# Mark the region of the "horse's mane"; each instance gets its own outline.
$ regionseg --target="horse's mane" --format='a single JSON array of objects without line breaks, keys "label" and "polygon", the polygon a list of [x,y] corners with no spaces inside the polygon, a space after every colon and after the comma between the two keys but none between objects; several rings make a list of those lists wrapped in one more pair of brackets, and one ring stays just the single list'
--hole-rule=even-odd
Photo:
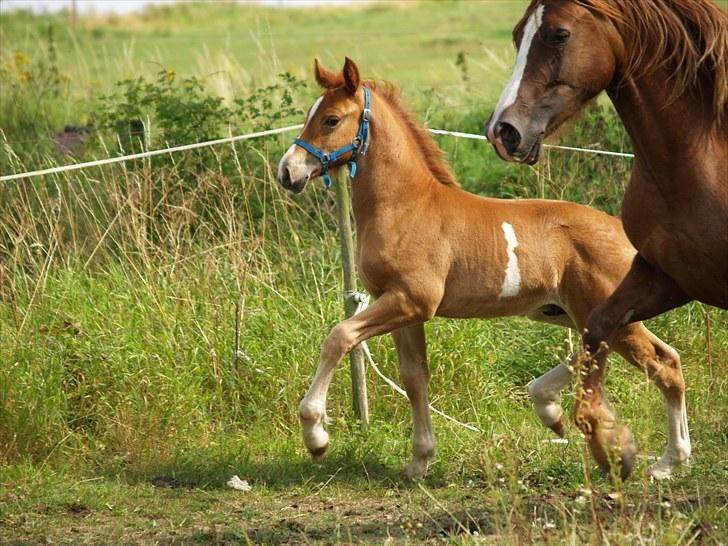
[{"label": "horse's mane", "polygon": [[[711,0],[572,0],[611,20],[622,36],[628,53],[628,61],[623,78],[637,78],[663,67],[668,67],[672,72],[670,83],[673,87],[671,100],[690,92],[712,91],[712,105],[716,121],[720,123],[728,118],[728,13]],[[540,1],[533,0],[527,14]],[[654,47],[644,47],[648,40]]]},{"label": "horse's mane", "polygon": [[429,169],[436,180],[445,185],[452,186],[459,186],[444,156],[443,152],[426,129],[416,120],[402,100],[399,89],[389,82],[380,82],[368,80],[363,83],[380,97],[388,104],[410,132],[422,153]]}]

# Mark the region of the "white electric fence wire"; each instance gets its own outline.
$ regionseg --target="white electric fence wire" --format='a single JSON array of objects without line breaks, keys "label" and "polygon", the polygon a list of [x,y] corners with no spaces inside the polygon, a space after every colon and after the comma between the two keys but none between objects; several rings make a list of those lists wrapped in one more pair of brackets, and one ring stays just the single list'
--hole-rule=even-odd
[{"label": "white electric fence wire", "polygon": [[[395,391],[408,399],[409,398],[405,390],[400,387],[397,383],[383,374],[375,362],[365,340],[359,345],[366,356],[371,367],[380,378]],[[369,299],[367,295],[360,292],[352,291],[347,291],[344,297],[353,299],[358,304],[355,313],[356,315],[368,307]],[[452,417],[437,409],[430,404],[429,407],[431,411],[456,424],[469,430],[482,433],[482,429],[470,424],[464,423]]]},{"label": "white electric fence wire", "polygon": [[[67,165],[8,175],[0,176],[0,182],[6,182],[14,180],[31,178],[44,175],[48,175],[123,162],[207,147],[284,133],[302,128],[303,124],[295,125],[202,142],[137,153],[133,154]],[[544,147],[602,155],[630,158],[634,158],[634,154],[593,149],[556,145],[544,144]],[[488,141],[486,136],[482,135],[437,129],[429,129],[432,134],[453,136],[459,138]]]},{"label": "white electric fence wire", "polygon": [[[575,147],[547,144],[543,144],[543,147],[562,150],[575,151],[594,154],[630,158],[635,158],[634,154],[629,153],[617,152],[602,150]],[[487,137],[483,135],[437,129],[427,129],[432,133],[436,134],[453,136],[459,138],[488,141]]]},{"label": "white electric fence wire", "polygon": [[117,163],[138,159],[202,148],[222,144],[251,139],[288,132],[302,128],[303,124],[296,125],[261,131],[231,137],[227,137],[198,143],[183,145],[122,156],[74,164],[3,176],[0,176],[0,182],[52,174]]}]

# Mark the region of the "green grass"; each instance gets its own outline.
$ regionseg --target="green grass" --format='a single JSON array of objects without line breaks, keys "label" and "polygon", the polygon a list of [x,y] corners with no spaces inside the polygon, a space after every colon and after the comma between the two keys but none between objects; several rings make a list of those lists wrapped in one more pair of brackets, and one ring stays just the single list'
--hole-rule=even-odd
[{"label": "green grass", "polygon": [[[486,321],[433,321],[427,326],[432,405],[485,431],[476,434],[434,417],[439,451],[427,478],[420,484],[403,483],[398,476],[412,453],[409,404],[370,373],[367,378],[372,418],[368,431],[360,431],[350,408],[351,388],[345,364],[337,373],[329,397],[331,452],[323,464],[311,464],[302,443],[296,407],[314,372],[321,341],[342,315],[340,266],[332,194],[320,191],[320,182],[295,199],[281,192],[270,173],[291,139],[279,137],[164,161],[85,171],[0,186],[0,543],[176,544],[239,543],[401,543],[594,543],[600,526],[609,544],[720,544],[728,542],[727,379],[728,313],[692,304],[649,321],[650,328],[678,350],[684,362],[694,454],[692,465],[669,482],[651,483],[643,471],[666,445],[662,398],[650,382],[619,359],[612,359],[607,384],[612,402],[634,432],[640,452],[637,468],[620,499],[584,456],[584,442],[572,426],[566,444],[552,444],[529,403],[524,385],[565,357],[566,331],[517,318]],[[50,62],[44,36],[53,24],[58,68],[68,79],[65,94],[3,104],[8,165],[13,170],[63,162],[43,139],[61,123],[83,123],[90,110],[88,99],[111,91],[116,80],[139,74],[153,76],[162,67],[205,77],[211,92],[231,98],[271,82],[282,69],[308,78],[314,54],[335,66],[347,53],[357,59],[364,73],[393,80],[402,86],[408,103],[429,124],[478,133],[506,77],[513,54],[509,35],[523,2],[386,4],[345,10],[269,10],[249,7],[184,5],[123,19],[84,20],[73,33],[61,18],[3,14],[0,29],[3,56],[23,50],[32,63]],[[482,143],[441,138],[455,171],[465,188],[494,196],[569,198],[615,212],[628,178],[630,162],[551,152],[533,170],[504,164]],[[564,141],[621,150],[628,146],[613,111],[601,107],[563,134]],[[395,352],[389,337],[370,343],[376,360],[390,377],[397,377]],[[32,135],[41,157],[26,149],[13,156],[7,148]],[[233,473],[252,483],[246,494],[224,486]],[[295,99],[306,108],[317,92],[311,87]],[[467,54],[467,79],[455,61],[459,50]],[[588,477],[595,487],[597,522],[593,518]],[[36,120],[25,128],[8,120]],[[210,75],[224,67],[224,79]]]}]

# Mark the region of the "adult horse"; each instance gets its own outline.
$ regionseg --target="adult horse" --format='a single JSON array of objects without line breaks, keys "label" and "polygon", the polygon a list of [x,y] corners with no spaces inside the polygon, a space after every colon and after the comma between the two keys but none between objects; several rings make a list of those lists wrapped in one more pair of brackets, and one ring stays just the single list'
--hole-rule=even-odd
[{"label": "adult horse", "polygon": [[[538,160],[542,140],[605,88],[625,126],[636,154],[630,182],[623,199],[621,215],[627,236],[638,251],[630,270],[615,292],[595,309],[587,321],[583,344],[592,355],[625,323],[649,318],[694,299],[728,309],[728,14],[709,0],[533,0],[512,33],[519,48],[515,68],[486,127],[487,136],[502,159],[532,164]],[[586,391],[601,382],[606,356],[597,353],[595,367],[585,380]],[[586,434],[596,425],[595,416],[576,408],[575,416]]]},{"label": "adult horse", "polygon": [[[342,72],[334,74],[315,63],[315,77],[325,91],[310,109],[301,135],[280,160],[277,179],[285,189],[300,193],[310,179],[320,175],[327,181],[328,170],[348,162],[352,173],[352,205],[356,223],[359,275],[366,289],[378,299],[368,309],[334,326],[322,347],[319,367],[299,409],[306,446],[315,459],[324,456],[330,441],[324,428],[327,393],[335,368],[349,350],[371,337],[392,332],[397,350],[401,376],[412,406],[414,423],[413,458],[405,473],[411,477],[422,477],[436,448],[427,395],[429,376],[426,357],[424,323],[435,315],[456,318],[526,315],[535,320],[582,329],[591,310],[611,293],[627,272],[636,252],[625,236],[619,220],[588,207],[559,201],[486,199],[461,190],[432,138],[408,113],[393,87],[369,81],[362,83],[357,66],[347,58]],[[638,322],[619,328],[612,348],[655,380],[667,401],[669,423],[667,452],[649,471],[660,478],[687,459],[690,452],[682,373],[678,354]],[[593,398],[593,411],[601,417],[594,437],[608,440],[594,443],[600,464],[607,468],[609,456],[603,449],[605,444],[617,451],[623,478],[631,471],[635,450],[629,429],[618,425],[600,384]],[[564,426],[557,393],[570,381],[571,371],[563,363],[531,385],[530,391],[541,420],[559,433]]]}]

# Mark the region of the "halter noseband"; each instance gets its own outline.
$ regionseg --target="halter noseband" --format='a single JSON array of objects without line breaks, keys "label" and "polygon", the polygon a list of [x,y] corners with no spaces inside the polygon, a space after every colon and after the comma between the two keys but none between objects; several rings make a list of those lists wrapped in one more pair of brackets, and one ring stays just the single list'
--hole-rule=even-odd
[{"label": "halter noseband", "polygon": [[329,165],[348,152],[352,152],[351,158],[348,162],[349,172],[351,179],[355,177],[357,170],[357,152],[360,152],[361,156],[366,155],[369,142],[369,123],[371,111],[370,108],[370,92],[366,86],[363,86],[364,100],[364,108],[358,131],[353,141],[349,144],[332,152],[328,152],[314,146],[305,141],[300,138],[295,139],[294,144],[304,149],[318,159],[322,165],[320,176],[323,178],[326,189],[329,189],[331,185],[331,179],[328,173]]}]

